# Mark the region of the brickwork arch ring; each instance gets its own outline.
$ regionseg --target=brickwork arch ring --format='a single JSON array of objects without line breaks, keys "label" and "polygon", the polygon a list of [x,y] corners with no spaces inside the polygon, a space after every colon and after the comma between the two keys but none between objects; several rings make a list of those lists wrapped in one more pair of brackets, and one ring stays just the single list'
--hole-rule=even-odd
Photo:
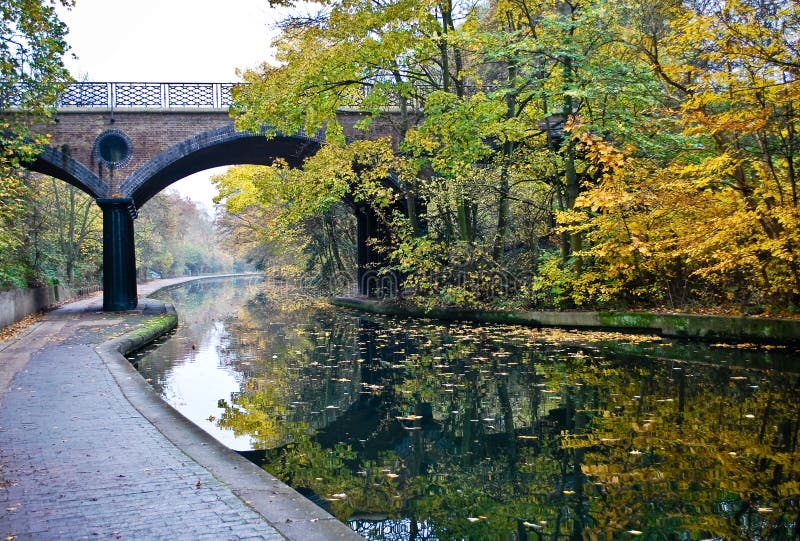
[{"label": "brickwork arch ring", "polygon": [[110,169],[117,169],[122,168],[129,164],[133,156],[133,145],[131,139],[124,132],[115,129],[102,132],[95,140],[93,148],[93,154],[98,161]]}]

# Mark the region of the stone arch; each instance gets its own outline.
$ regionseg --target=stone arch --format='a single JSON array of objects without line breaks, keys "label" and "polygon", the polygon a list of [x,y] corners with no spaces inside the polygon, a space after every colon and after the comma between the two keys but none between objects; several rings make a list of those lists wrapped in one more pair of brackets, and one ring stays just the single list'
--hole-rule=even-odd
[{"label": "stone arch", "polygon": [[95,199],[106,197],[109,191],[109,186],[85,166],[71,157],[66,153],[49,146],[45,146],[37,159],[25,166],[28,170],[57,178],[72,185],[81,190]]},{"label": "stone arch", "polygon": [[152,158],[125,180],[120,189],[124,197],[131,198],[137,209],[158,193],[173,183],[191,174],[218,166],[247,164],[260,165],[271,165],[278,157],[286,160],[290,166],[300,166],[306,158],[314,154],[322,145],[322,140],[300,134],[287,136],[280,133],[267,139],[264,133],[239,132],[231,125],[201,133],[171,147]]}]

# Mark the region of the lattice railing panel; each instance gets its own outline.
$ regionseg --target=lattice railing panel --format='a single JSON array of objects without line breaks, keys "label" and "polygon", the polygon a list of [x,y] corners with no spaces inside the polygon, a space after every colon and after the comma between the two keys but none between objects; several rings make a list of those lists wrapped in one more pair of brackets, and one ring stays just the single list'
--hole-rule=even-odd
[{"label": "lattice railing panel", "polygon": [[220,107],[229,107],[233,104],[232,93],[232,88],[237,85],[233,83],[220,83],[219,87]]},{"label": "lattice railing panel", "polygon": [[238,83],[93,83],[73,83],[67,87],[58,103],[58,107],[67,108],[148,108],[169,109],[206,108],[227,108],[232,104],[231,89]]},{"label": "lattice railing panel", "polygon": [[164,107],[164,97],[162,91],[162,85],[159,83],[130,83],[122,84],[118,83],[113,85],[114,107]]},{"label": "lattice railing panel", "polygon": [[166,85],[168,102],[167,107],[213,107],[216,105],[215,100],[214,85],[211,83],[177,83]]},{"label": "lattice railing panel", "polygon": [[[200,108],[228,108],[232,103],[231,91],[238,83],[109,83],[84,82],[69,85],[59,101],[58,107],[141,108],[177,109]],[[415,85],[410,89],[408,104],[412,109],[422,109],[426,98],[435,88],[424,85]],[[363,87],[350,93],[348,97],[349,104],[343,104],[343,107],[361,108],[368,104],[370,91],[369,87]],[[490,92],[498,89],[494,87],[471,87],[463,89],[466,97],[478,91]],[[399,101],[396,96],[388,95],[382,106],[399,107]]]},{"label": "lattice railing panel", "polygon": [[110,83],[81,83],[69,85],[60,99],[58,105],[60,107],[86,107],[99,106],[108,107],[110,103]]}]

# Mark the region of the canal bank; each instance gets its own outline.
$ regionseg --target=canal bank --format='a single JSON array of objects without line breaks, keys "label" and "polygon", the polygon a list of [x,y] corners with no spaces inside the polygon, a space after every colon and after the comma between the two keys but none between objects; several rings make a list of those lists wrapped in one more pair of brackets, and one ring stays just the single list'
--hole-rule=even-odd
[{"label": "canal bank", "polygon": [[604,329],[629,332],[645,332],[656,333],[665,337],[720,341],[789,344],[800,344],[800,319],[786,319],[751,317],[734,317],[696,314],[669,314],[638,312],[561,311],[520,311],[441,309],[426,309],[422,307],[389,303],[378,300],[356,297],[336,297],[331,300],[332,305],[378,314],[402,317],[432,318],[447,321],[464,321],[480,323],[516,324],[535,327],[554,327],[596,329]]},{"label": "canal bank", "polygon": [[[216,442],[161,400],[121,354],[139,348],[175,326],[175,310],[160,302],[142,298],[136,311],[120,313],[102,313],[102,297],[93,297],[57,309],[13,340],[0,344],[0,514],[0,533],[3,539],[115,538],[142,539],[359,539],[349,528],[258,467]],[[163,280],[139,286],[142,296],[186,280]]]}]

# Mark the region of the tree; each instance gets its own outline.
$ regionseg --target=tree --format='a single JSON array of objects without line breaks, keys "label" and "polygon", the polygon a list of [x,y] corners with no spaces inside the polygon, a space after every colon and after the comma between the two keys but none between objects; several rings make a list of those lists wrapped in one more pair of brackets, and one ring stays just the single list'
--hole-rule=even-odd
[{"label": "tree", "polygon": [[664,84],[664,107],[653,111],[657,122],[645,122],[664,144],[660,152],[637,145],[638,140],[616,141],[586,134],[582,143],[600,179],[577,203],[580,213],[562,216],[563,220],[592,239],[583,255],[590,259],[592,268],[574,281],[584,302],[603,289],[606,302],[621,295],[634,302],[735,304],[757,310],[787,310],[797,306],[800,299],[796,178],[797,119],[793,104],[796,96],[798,55],[794,41],[798,17],[798,5],[790,2],[768,3],[738,1],[692,5],[692,9],[678,11],[667,2],[643,11],[637,33],[627,39]]},{"label": "tree", "polygon": [[[385,183],[396,160],[389,144],[385,141],[357,141],[351,144],[330,143],[308,160],[302,170],[292,170],[282,162],[270,167],[244,166],[230,169],[226,174],[214,179],[220,189],[220,199],[225,199],[227,212],[240,217],[239,223],[227,221],[236,230],[249,229],[268,247],[269,257],[262,257],[262,264],[273,274],[285,277],[305,274],[307,279],[320,284],[331,284],[334,291],[343,276],[355,277],[355,245],[352,207],[369,201],[378,208],[389,207],[397,197]],[[298,254],[289,261],[285,258],[287,250]],[[251,218],[257,214],[261,221],[256,223]]]},{"label": "tree", "polygon": [[71,286],[98,283],[102,265],[102,220],[101,211],[92,198],[74,187],[51,177],[30,173],[28,183],[30,194],[27,204],[26,220],[22,223],[24,247],[20,249],[23,258],[36,277],[61,281]]},{"label": "tree", "polygon": [[[324,216],[335,200],[350,196],[373,202],[393,229],[392,262],[406,278],[407,293],[426,303],[456,304],[507,303],[489,284],[536,274],[525,301],[548,306],[677,306],[738,304],[752,310],[795,310],[800,300],[800,243],[797,204],[797,136],[798,10],[796,2],[735,0],[729,2],[522,0],[466,3],[357,0],[323,3],[317,16],[287,18],[277,41],[280,64],[244,74],[251,85],[239,88],[235,110],[239,127],[258,131],[266,122],[274,132],[324,131],[329,144],[298,173],[279,168],[271,180],[230,176],[225,193],[249,194],[251,204],[271,205],[272,217]],[[390,142],[344,141],[336,110],[354,106],[364,114],[357,126],[367,133],[378,115],[396,120],[394,136]],[[390,216],[390,195],[368,168],[395,173],[398,191],[410,210],[409,221]]]},{"label": "tree", "polygon": [[[464,59],[454,36],[457,23],[472,11],[472,5],[456,5],[450,0],[427,0],[423,2],[400,0],[377,2],[361,0],[353,2],[319,3],[324,7],[317,15],[309,17],[291,17],[282,22],[282,33],[276,41],[280,66],[265,65],[259,70],[245,73],[244,78],[250,85],[240,87],[234,108],[238,127],[259,131],[264,124],[272,126],[274,131],[293,133],[302,129],[308,134],[324,129],[329,141],[343,142],[342,129],[335,114],[340,107],[356,107],[365,114],[355,126],[367,132],[375,116],[386,113],[395,119],[393,145],[401,144],[416,118],[427,94],[438,89],[461,96],[465,91]],[[409,210],[410,223],[417,235],[422,232],[421,209],[416,209],[419,179],[415,174],[403,174],[398,184]]]},{"label": "tree", "polygon": [[65,185],[54,178],[50,178],[50,187],[54,205],[50,207],[53,217],[56,221],[56,245],[63,258],[63,275],[68,284],[73,285],[76,279],[76,271],[79,264],[83,259],[94,259],[95,266],[100,262],[98,257],[102,250],[102,217],[99,209],[92,198],[87,196],[71,185]]},{"label": "tree", "polygon": [[[0,119],[0,227],[0,253],[5,254],[0,264],[0,282],[24,286],[27,281],[26,272],[13,257],[22,236],[14,233],[24,210],[24,195],[26,190],[22,170],[23,164],[36,156],[47,137],[32,135],[31,126],[49,118],[59,95],[71,78],[62,63],[62,56],[69,49],[64,39],[68,28],[58,19],[54,6],[55,2],[44,2],[40,0],[3,0],[0,5],[0,110],[4,113]],[[72,0],[60,0],[60,4],[67,7],[72,5]]]}]

